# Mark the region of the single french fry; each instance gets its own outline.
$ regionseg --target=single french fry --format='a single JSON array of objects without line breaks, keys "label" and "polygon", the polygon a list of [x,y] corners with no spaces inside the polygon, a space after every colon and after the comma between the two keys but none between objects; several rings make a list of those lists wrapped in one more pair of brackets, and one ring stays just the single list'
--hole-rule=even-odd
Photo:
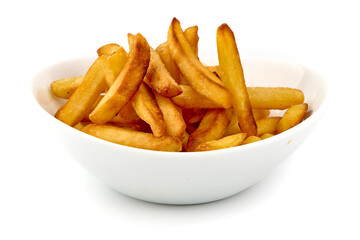
[{"label": "single french fry", "polygon": [[224,84],[226,88],[232,95],[232,101],[235,113],[236,113],[241,130],[251,136],[257,135],[257,128],[255,120],[252,112],[252,108],[247,90],[243,71],[237,47],[234,35],[230,27],[226,24],[222,24],[217,30],[217,46],[221,79]]},{"label": "single french fry", "polygon": [[194,150],[195,151],[207,151],[223,149],[233,147],[238,146],[243,142],[246,137],[247,134],[245,133],[237,133],[239,134],[230,135],[222,138],[218,140],[215,140],[203,143],[197,146]]},{"label": "single french fry", "polygon": [[214,102],[218,105],[223,108],[229,108],[231,105],[231,94],[222,86],[217,82],[222,82],[215,75],[204,66],[200,62],[196,55],[192,50],[190,45],[186,39],[180,25],[180,22],[175,18],[173,18],[168,33],[168,43],[172,57],[178,68],[182,76],[186,79],[188,83],[196,92]]},{"label": "single french fry", "polygon": [[263,118],[256,121],[258,129],[257,136],[260,136],[266,133],[275,133],[277,129],[278,124],[281,118],[282,117],[270,117],[266,118]]},{"label": "single french fry", "polygon": [[150,63],[144,81],[155,91],[165,97],[171,98],[181,94],[182,90],[175,80],[174,80],[164,64],[161,59],[160,55],[154,50],[150,47]]},{"label": "single french fry", "polygon": [[53,94],[57,97],[65,99],[68,99],[73,93],[80,85],[84,78],[84,76],[78,76],[76,77],[72,77],[56,80],[51,83],[50,88]]},{"label": "single french fry", "polygon": [[295,126],[300,123],[303,119],[306,113],[308,108],[308,104],[304,103],[305,104],[299,104],[292,106],[288,109],[286,111],[281,119],[278,124],[277,128],[277,132],[280,133],[285,131]]},{"label": "single french fry", "polygon": [[180,72],[179,71],[174,62],[172,58],[172,55],[168,46],[167,42],[165,42],[161,44],[156,48],[156,51],[159,55],[166,68],[174,80],[178,83],[179,83]]},{"label": "single french fry", "polygon": [[171,136],[155,137],[153,134],[130,130],[130,129],[113,126],[105,125],[89,124],[81,129],[81,131],[104,140],[123,145],[138,148],[161,151],[172,151],[177,152],[181,151],[182,147],[182,143],[180,139],[176,137]]},{"label": "single french fry", "polygon": [[161,111],[151,91],[145,83],[142,83],[137,92],[132,100],[132,104],[135,111],[140,118],[149,124],[153,133],[157,137],[164,136],[166,132],[166,129],[162,112]]},{"label": "single french fry", "polygon": [[127,52],[121,47],[119,45],[119,48],[113,53],[109,56],[106,62],[105,67],[105,79],[107,83],[108,88],[110,88],[124,67],[126,63],[128,56]]},{"label": "single french fry", "polygon": [[181,94],[170,99],[176,104],[176,105],[182,108],[188,109],[193,108],[219,108],[220,106],[213,102],[208,99],[202,95],[196,92],[191,86],[185,85],[180,85],[182,92]]},{"label": "single french fry", "polygon": [[192,50],[197,57],[198,54],[198,44],[199,40],[198,31],[198,26],[193,26],[184,30],[184,35],[190,46]]},{"label": "single french fry", "polygon": [[247,88],[249,95],[250,101],[253,108],[274,109],[279,109],[281,110],[289,108],[293,105],[300,104],[304,102],[304,95],[302,91],[298,89],[282,87],[249,87]]},{"label": "single french fry", "polygon": [[98,57],[99,56],[100,56],[104,54],[112,55],[110,54],[112,54],[120,48],[120,45],[119,45],[115,43],[112,43],[104,45],[97,50]]},{"label": "single french fry", "polygon": [[181,110],[177,108],[177,107],[170,99],[163,96],[155,92],[154,91],[154,95],[157,103],[162,113],[166,130],[166,134],[172,136],[179,137],[181,140],[186,130],[186,124],[182,115],[182,114]]},{"label": "single french fry", "polygon": [[140,86],[146,73],[150,60],[150,48],[145,38],[141,34],[137,34],[129,47],[129,57],[123,69],[104,97],[90,115],[91,121],[97,124],[103,124],[113,119],[116,115],[130,100],[133,97]]},{"label": "single french fry", "polygon": [[264,118],[268,117],[270,114],[270,110],[266,109],[263,109],[253,108],[253,112],[254,118],[256,121],[261,119]]},{"label": "single french fry", "polygon": [[199,144],[214,140],[220,139],[223,136],[230,121],[231,116],[232,112],[228,110],[224,109],[209,109],[202,119],[198,127],[194,132],[190,134],[187,145],[186,151],[193,151]]},{"label": "single french fry", "polygon": [[241,144],[241,145],[245,145],[248,144],[262,140],[260,137],[256,136],[250,136],[246,138]]},{"label": "single french fry", "polygon": [[266,133],[260,136],[261,140],[268,138],[269,138],[275,135],[275,134],[270,133]]},{"label": "single french fry", "polygon": [[104,67],[107,56],[103,55],[98,57],[91,67],[89,69],[80,85],[61,109],[59,109],[55,116],[59,120],[71,126],[73,126],[80,122],[88,113],[91,109],[96,101],[104,90],[106,85],[105,78]]}]

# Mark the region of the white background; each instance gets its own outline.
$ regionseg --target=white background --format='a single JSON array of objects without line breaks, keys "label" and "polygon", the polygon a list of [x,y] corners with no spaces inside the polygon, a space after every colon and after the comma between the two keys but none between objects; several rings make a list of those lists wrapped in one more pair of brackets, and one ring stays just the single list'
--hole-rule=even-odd
[{"label": "white background", "polygon": [[[359,137],[360,13],[355,0],[329,1],[306,0],[296,1],[266,0],[244,1],[128,1],[2,1],[0,5],[0,67],[1,104],[0,117],[1,128],[0,173],[0,239],[203,239],[360,239],[360,176]],[[184,27],[198,24],[200,40],[199,45],[200,56],[206,50],[216,54],[215,35],[217,27],[224,22],[228,23],[235,33],[240,53],[252,53],[286,57],[313,65],[333,82],[334,95],[327,113],[312,134],[298,150],[263,181],[236,196],[213,203],[190,206],[172,206],[153,204],[135,200],[109,189],[83,169],[56,144],[46,127],[46,123],[40,122],[31,105],[29,83],[33,74],[50,64],[75,58],[95,56],[97,47],[114,41],[126,47],[126,34],[141,32],[154,47],[165,40],[168,27],[173,16],[177,17]]]}]

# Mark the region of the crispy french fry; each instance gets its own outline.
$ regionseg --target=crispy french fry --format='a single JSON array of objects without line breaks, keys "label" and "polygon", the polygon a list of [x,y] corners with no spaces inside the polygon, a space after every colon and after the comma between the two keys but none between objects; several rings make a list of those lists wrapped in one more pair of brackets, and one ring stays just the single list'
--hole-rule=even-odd
[{"label": "crispy french fry", "polygon": [[242,145],[248,144],[262,140],[261,139],[261,138],[257,136],[250,136],[246,138],[241,144]]},{"label": "crispy french fry", "polygon": [[245,133],[237,133],[239,134],[230,135],[222,138],[218,140],[215,140],[203,143],[197,146],[194,150],[195,151],[207,151],[223,149],[233,147],[238,146],[243,142],[246,137],[247,134]]},{"label": "crispy french fry", "polygon": [[165,97],[171,98],[181,94],[182,90],[175,80],[174,80],[164,64],[161,59],[160,55],[154,50],[150,47],[150,63],[144,81],[154,90],[158,93]]},{"label": "crispy french fry", "polygon": [[145,83],[142,83],[134,97],[132,101],[132,104],[135,111],[140,118],[149,124],[153,133],[157,137],[164,136],[166,132],[166,129],[162,112],[161,111],[151,91]]},{"label": "crispy french fry", "polygon": [[275,135],[275,134],[270,133],[266,133],[260,136],[261,140],[268,138],[269,138]]},{"label": "crispy french fry", "polygon": [[155,92],[154,91],[154,95],[158,105],[162,113],[166,129],[166,131],[167,135],[179,137],[181,140],[186,130],[186,124],[182,115],[182,113],[170,99],[163,96]]},{"label": "crispy french fry", "polygon": [[80,122],[88,113],[91,109],[96,101],[104,90],[106,85],[105,81],[104,72],[104,67],[107,56],[103,55],[97,58],[97,59],[89,69],[80,85],[71,96],[64,106],[56,113],[55,117],[61,121],[71,126],[73,126]]},{"label": "crispy french fry", "polygon": [[214,140],[220,139],[223,136],[230,121],[231,115],[231,111],[223,109],[209,109],[202,119],[198,127],[194,132],[190,134],[187,145],[186,151],[193,151],[199,144]]},{"label": "crispy french fry", "polygon": [[180,73],[174,62],[172,58],[172,55],[168,46],[167,42],[165,42],[161,44],[156,48],[156,51],[159,55],[166,68],[169,72],[173,79],[178,83],[179,83]]},{"label": "crispy french fry", "polygon": [[282,117],[270,117],[266,118],[263,118],[256,121],[258,129],[257,136],[260,136],[266,133],[275,133],[277,129],[278,124],[281,118]]},{"label": "crispy french fry", "polygon": [[298,89],[281,87],[249,87],[247,88],[249,95],[250,101],[253,108],[274,109],[280,109],[280,110],[289,108],[293,105],[300,104],[304,102],[304,95],[302,91]]},{"label": "crispy french fry", "polygon": [[109,56],[106,62],[105,67],[105,79],[107,83],[108,88],[110,88],[113,83],[124,67],[126,63],[128,56],[127,52],[121,47],[119,45],[119,48],[113,53]]},{"label": "crispy french fry", "polygon": [[220,106],[203,96],[198,93],[191,87],[187,85],[180,85],[182,92],[181,94],[170,99],[176,104],[176,105],[182,108],[188,109],[191,108],[219,108]]},{"label": "crispy french fry", "polygon": [[147,70],[150,60],[150,48],[145,38],[140,34],[136,34],[134,41],[130,45],[129,57],[123,69],[104,97],[90,115],[91,121],[97,124],[103,124],[113,119],[118,112],[126,105],[135,94],[142,82]]},{"label": "crispy french fry", "polygon": [[305,104],[299,104],[292,106],[286,111],[281,119],[278,124],[277,128],[277,132],[280,133],[285,131],[295,126],[300,123],[303,119],[306,113],[308,108],[308,104],[304,103]]},{"label": "crispy french fry", "polygon": [[198,54],[198,44],[199,40],[198,31],[198,26],[193,26],[184,30],[184,35],[190,46],[192,50],[197,57]]},{"label": "crispy french fry", "polygon": [[120,45],[119,45],[115,43],[112,43],[104,45],[97,50],[98,57],[99,56],[100,56],[104,54],[112,55],[110,54],[112,54],[120,48]]},{"label": "crispy french fry", "polygon": [[186,39],[180,25],[180,22],[175,18],[173,18],[168,33],[168,43],[172,57],[178,68],[183,77],[187,80],[188,84],[197,92],[210,100],[214,102],[221,107],[225,108],[229,108],[231,105],[231,94],[222,86],[217,82],[222,82],[215,75],[204,66],[200,62],[196,55],[192,50],[190,45]]},{"label": "crispy french fry", "polygon": [[239,125],[242,131],[247,133],[249,137],[250,136],[257,135],[257,128],[255,120],[252,112],[252,108],[247,90],[243,71],[237,47],[234,35],[230,27],[226,24],[222,24],[217,30],[217,46],[219,62],[219,66],[221,71],[221,78],[226,88],[232,95],[232,101],[234,109],[238,119]]},{"label": "crispy french fry", "polygon": [[71,77],[57,80],[52,82],[50,86],[50,88],[53,94],[57,97],[65,99],[68,99],[73,93],[80,85],[84,78],[84,76],[79,76],[75,77]]},{"label": "crispy french fry", "polygon": [[270,110],[266,109],[261,109],[253,108],[253,112],[254,118],[256,121],[261,119],[264,118],[268,117],[270,114]]},{"label": "crispy french fry", "polygon": [[172,151],[176,152],[181,151],[182,147],[182,143],[179,138],[170,136],[156,137],[153,134],[130,130],[130,129],[123,128],[107,125],[103,125],[89,124],[80,130],[84,132],[93,136],[115,143],[132,147],[146,149],[150,150],[165,151]]}]

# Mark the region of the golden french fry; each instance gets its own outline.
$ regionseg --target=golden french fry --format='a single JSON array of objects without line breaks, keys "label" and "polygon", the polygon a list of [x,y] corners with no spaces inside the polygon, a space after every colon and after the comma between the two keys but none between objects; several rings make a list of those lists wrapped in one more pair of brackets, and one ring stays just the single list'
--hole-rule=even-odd
[{"label": "golden french fry", "polygon": [[124,68],[114,82],[104,97],[90,115],[91,121],[97,124],[103,124],[113,119],[116,115],[130,100],[135,94],[142,82],[147,70],[150,60],[150,48],[145,38],[141,34],[137,34],[129,47],[129,56]]},{"label": "golden french fry", "polygon": [[110,88],[114,82],[117,77],[125,66],[128,56],[127,52],[121,47],[119,45],[119,48],[113,53],[109,56],[106,62],[105,69],[105,79],[107,83],[108,88]]},{"label": "golden french fry", "polygon": [[71,126],[73,126],[80,122],[88,113],[92,108],[94,104],[104,90],[106,85],[105,81],[104,72],[104,67],[107,56],[103,55],[97,58],[97,59],[89,69],[80,85],[71,96],[64,106],[60,109],[58,111],[55,116],[57,118],[61,121]]},{"label": "golden french fry", "polygon": [[119,112],[113,119],[109,121],[110,123],[123,124],[136,124],[142,121],[141,119],[136,113],[132,105],[132,102],[128,102]]},{"label": "golden french fry", "polygon": [[238,146],[243,142],[246,137],[247,134],[245,133],[237,133],[239,134],[230,135],[222,138],[218,140],[215,140],[203,143],[197,146],[194,150],[195,151],[207,151],[223,149],[233,147]]},{"label": "golden french fry", "polygon": [[275,135],[275,134],[270,133],[266,133],[260,136],[261,140],[268,138],[269,138]]},{"label": "golden french fry", "polygon": [[270,114],[270,110],[266,109],[263,109],[253,108],[253,112],[254,118],[256,121],[261,119],[264,118],[268,117]]},{"label": "golden french fry", "polygon": [[250,136],[248,137],[240,144],[243,145],[255,142],[262,140],[260,137],[256,136]]},{"label": "golden french fry", "polygon": [[71,77],[57,80],[52,82],[50,86],[50,88],[53,94],[57,97],[65,99],[68,99],[73,93],[80,85],[84,78],[84,76],[79,76],[75,77]]},{"label": "golden french fry", "polygon": [[201,95],[195,91],[194,90],[191,86],[185,85],[180,85],[182,92],[181,94],[170,99],[176,104],[176,105],[182,108],[188,109],[191,108],[219,108],[220,106]]},{"label": "golden french fry", "polygon": [[174,80],[178,83],[179,83],[180,72],[179,71],[174,62],[172,58],[172,55],[168,46],[167,42],[165,42],[161,44],[156,48],[156,51],[159,55],[166,68]]},{"label": "golden french fry", "polygon": [[182,113],[170,99],[163,96],[155,92],[154,91],[154,95],[157,103],[162,113],[166,129],[166,131],[167,135],[179,137],[181,140],[186,130],[186,124],[182,115]]},{"label": "golden french fry", "polygon": [[150,89],[149,89],[145,83],[142,83],[134,97],[132,101],[132,104],[135,111],[140,118],[149,124],[153,133],[157,137],[164,136],[166,132],[166,129],[164,121],[163,115]]},{"label": "golden french fry", "polygon": [[198,54],[198,44],[199,40],[198,31],[198,26],[193,26],[184,30],[184,35],[190,46],[192,50],[197,57]]},{"label": "golden french fry", "polygon": [[278,124],[281,118],[282,117],[270,117],[266,118],[263,118],[256,121],[258,129],[257,135],[260,136],[266,133],[275,133],[277,129]]},{"label": "golden french fry", "polygon": [[217,30],[217,46],[221,79],[224,84],[226,88],[232,95],[232,101],[234,109],[238,119],[239,125],[242,131],[245,132],[250,136],[257,135],[257,128],[255,120],[252,112],[252,108],[246,86],[242,67],[236,43],[234,35],[230,27],[226,24],[222,24]]},{"label": "golden french fry", "polygon": [[277,132],[280,133],[285,131],[295,126],[300,123],[303,119],[306,113],[308,108],[308,104],[304,103],[305,104],[299,104],[292,106],[286,111],[281,119],[278,124],[277,128]]},{"label": "golden french fry", "polygon": [[168,43],[172,57],[178,68],[183,77],[187,80],[188,84],[197,92],[210,100],[214,102],[221,107],[225,108],[229,108],[231,105],[231,94],[222,86],[217,82],[222,82],[215,75],[204,66],[200,62],[196,55],[192,50],[190,45],[186,39],[180,25],[180,22],[175,18],[173,18],[168,33]]},{"label": "golden french fry", "polygon": [[150,133],[146,133],[138,131],[134,131],[129,129],[117,127],[115,126],[105,125],[89,124],[81,129],[81,131],[96,137],[115,143],[132,147],[146,149],[150,150],[165,151],[172,151],[177,152],[181,151],[182,147],[182,143],[180,139],[176,137],[170,136],[156,137]]},{"label": "golden french fry", "polygon": [[230,121],[231,116],[232,112],[228,110],[224,109],[209,109],[202,119],[198,127],[194,132],[190,134],[187,145],[186,151],[193,151],[199,144],[214,140],[220,139],[223,136]]},{"label": "golden french fry", "polygon": [[111,44],[107,44],[99,48],[97,51],[98,56],[100,56],[104,54],[112,55],[110,54],[112,54],[120,48],[120,45],[119,45],[115,43],[109,43]]},{"label": "golden french fry", "polygon": [[175,80],[174,80],[164,64],[161,59],[160,55],[154,50],[150,47],[150,63],[144,81],[155,91],[165,97],[171,98],[181,94],[182,90]]},{"label": "golden french fry", "polygon": [[304,102],[304,95],[302,91],[298,89],[281,87],[249,87],[247,88],[249,95],[250,101],[253,108],[274,109],[280,109],[280,110],[289,108],[293,105],[300,104]]}]

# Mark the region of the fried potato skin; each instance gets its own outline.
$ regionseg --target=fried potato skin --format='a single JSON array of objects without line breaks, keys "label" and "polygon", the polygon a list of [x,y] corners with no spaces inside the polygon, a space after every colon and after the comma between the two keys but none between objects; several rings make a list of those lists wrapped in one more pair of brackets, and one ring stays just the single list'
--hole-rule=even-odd
[{"label": "fried potato skin", "polygon": [[150,133],[146,133],[109,125],[105,125],[89,124],[82,128],[81,127],[81,131],[104,140],[123,145],[138,148],[161,151],[170,151],[177,152],[181,151],[182,147],[182,143],[180,139],[176,137],[169,136],[157,137]]},{"label": "fried potato skin", "polygon": [[223,136],[230,121],[231,116],[232,112],[230,110],[222,109],[209,109],[202,119],[198,127],[194,132],[190,134],[187,144],[186,151],[193,151],[200,144],[210,141],[219,139]]},{"label": "fried potato skin", "polygon": [[252,107],[249,98],[245,81],[243,70],[240,59],[234,35],[230,27],[226,24],[222,24],[217,30],[217,49],[218,53],[219,63],[221,78],[226,88],[232,95],[232,99],[233,107],[238,119],[239,125],[242,131],[247,133],[249,137],[252,136],[257,135],[257,129],[256,122],[253,115],[252,111]]},{"label": "fried potato skin", "polygon": [[134,41],[130,45],[129,57],[123,69],[113,84],[104,97],[90,115],[91,121],[97,124],[103,124],[113,119],[116,115],[130,100],[133,97],[140,86],[146,73],[150,60],[150,48],[145,38],[141,34],[137,34]]}]

